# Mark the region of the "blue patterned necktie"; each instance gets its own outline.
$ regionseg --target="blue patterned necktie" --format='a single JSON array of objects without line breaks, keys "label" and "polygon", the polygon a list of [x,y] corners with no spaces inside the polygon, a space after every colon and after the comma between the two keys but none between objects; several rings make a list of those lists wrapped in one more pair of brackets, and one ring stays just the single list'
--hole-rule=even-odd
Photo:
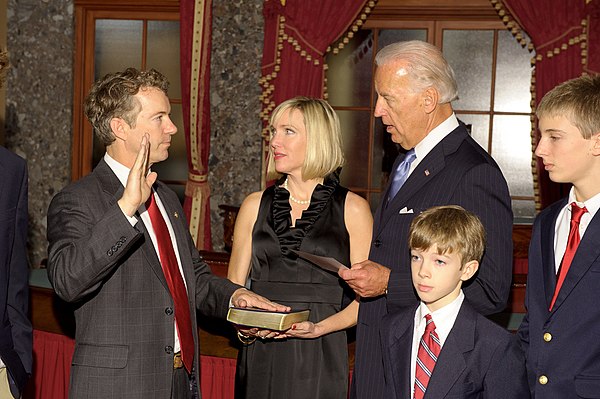
[{"label": "blue patterned necktie", "polygon": [[399,164],[394,173],[388,195],[387,200],[388,204],[395,196],[408,177],[408,171],[409,173],[411,163],[416,159],[416,155],[414,149],[412,149],[407,152],[403,161]]}]

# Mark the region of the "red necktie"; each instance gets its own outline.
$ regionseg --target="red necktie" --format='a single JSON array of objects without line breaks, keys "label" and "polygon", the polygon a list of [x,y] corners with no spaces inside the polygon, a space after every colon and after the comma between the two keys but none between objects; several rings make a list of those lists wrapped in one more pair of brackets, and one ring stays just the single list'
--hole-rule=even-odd
[{"label": "red necktie", "polygon": [[430,314],[425,315],[426,321],[426,327],[423,335],[421,339],[417,355],[415,374],[414,395],[414,399],[422,399],[425,393],[434,368],[441,349],[439,338],[435,330],[435,324]]},{"label": "red necktie", "polygon": [[571,205],[571,219],[570,228],[566,250],[558,271],[557,281],[555,290],[549,309],[551,311],[570,267],[574,256],[580,242],[579,226],[582,215],[588,211],[585,207],[581,208],[574,202]]},{"label": "red necktie", "polygon": [[146,205],[156,237],[162,268],[171,294],[174,302],[175,312],[175,318],[180,345],[183,363],[187,371],[191,373],[194,356],[194,344],[190,314],[186,288],[178,264],[168,229],[164,219],[155,201],[153,192],[147,201]]}]

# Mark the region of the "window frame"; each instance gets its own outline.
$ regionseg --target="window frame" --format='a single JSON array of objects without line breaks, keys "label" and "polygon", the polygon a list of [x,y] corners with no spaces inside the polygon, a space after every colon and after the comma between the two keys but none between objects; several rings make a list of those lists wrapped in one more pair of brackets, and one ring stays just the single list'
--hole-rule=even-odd
[{"label": "window frame", "polygon": [[[413,29],[426,30],[428,42],[443,49],[443,34],[445,30],[494,30],[493,55],[490,107],[488,111],[479,111],[454,109],[458,117],[463,114],[480,115],[489,115],[490,121],[488,128],[488,141],[486,151],[493,156],[493,140],[494,117],[504,115],[531,116],[533,113],[494,111],[494,104],[496,70],[497,64],[498,32],[507,29],[491,5],[487,0],[449,0],[441,5],[434,0],[411,0],[403,1],[401,5],[398,0],[379,0],[372,13],[361,29],[373,31],[373,48],[378,49],[379,31],[391,29],[401,29],[406,30]],[[373,153],[376,119],[373,114],[376,100],[376,95],[373,89],[374,69],[374,59],[372,60],[373,72],[371,76],[371,92],[369,104],[370,111],[369,130],[369,147],[367,179],[367,187],[348,187],[352,190],[362,195],[371,203],[372,196],[380,194],[382,188],[374,186],[374,176]],[[336,111],[369,111],[366,106],[338,106],[331,104]],[[511,201],[534,201],[534,196],[511,195]],[[376,51],[372,52],[373,59]]]},{"label": "window frame", "polygon": [[74,181],[90,173],[92,169],[93,129],[85,117],[83,111],[83,102],[88,91],[94,81],[95,53],[95,23],[97,19],[111,19],[144,20],[143,50],[142,59],[145,63],[145,46],[147,20],[158,20],[179,21],[179,0],[75,0],[75,43],[73,77],[73,122],[71,172],[71,179]]}]

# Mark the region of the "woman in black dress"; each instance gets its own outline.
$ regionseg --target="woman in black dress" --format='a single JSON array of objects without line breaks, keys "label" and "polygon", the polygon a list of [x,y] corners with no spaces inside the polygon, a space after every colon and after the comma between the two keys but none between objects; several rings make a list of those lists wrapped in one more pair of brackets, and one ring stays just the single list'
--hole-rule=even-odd
[{"label": "woman in black dress", "polygon": [[275,109],[270,119],[271,137],[269,145],[269,177],[277,179],[277,183],[263,191],[250,194],[243,202],[236,221],[228,279],[242,285],[249,283],[252,290],[292,309],[310,309],[309,321],[295,324],[286,332],[243,330],[240,337],[244,343],[238,359],[236,382],[236,398],[334,399],[347,397],[348,379],[348,359],[346,334],[344,330],[356,324],[359,303],[352,292],[336,274],[321,269],[298,257],[293,251],[299,250],[333,258],[348,266],[367,259],[372,231],[372,215],[367,201],[339,185],[338,171],[344,162],[339,121],[334,111],[325,100],[297,97],[284,102]]}]

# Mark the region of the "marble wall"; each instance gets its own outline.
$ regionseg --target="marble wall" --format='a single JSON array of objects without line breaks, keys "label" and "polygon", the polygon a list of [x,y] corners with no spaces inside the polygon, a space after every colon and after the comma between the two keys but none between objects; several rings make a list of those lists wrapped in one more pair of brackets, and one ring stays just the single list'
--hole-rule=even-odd
[{"label": "marble wall", "polygon": [[67,184],[70,178],[72,107],[72,72],[74,39],[73,32],[73,0],[9,0],[7,12],[7,44],[11,65],[7,76],[6,113],[6,146],[28,160],[29,182],[29,258],[32,267],[37,267],[47,255],[46,226],[46,214],[49,203],[54,194]]},{"label": "marble wall", "polygon": [[[29,212],[30,216],[29,237],[30,245],[29,252],[31,267],[38,267],[47,255],[46,226],[46,214],[51,197],[70,181],[71,165],[72,90],[74,35],[74,0],[8,0],[7,19],[8,28],[7,43],[12,66],[7,77],[6,146],[28,160],[29,169]],[[211,71],[211,136],[210,181],[212,189],[211,218],[213,229],[213,243],[216,250],[222,250],[222,218],[218,204],[239,205],[247,194],[260,189],[260,121],[259,84],[263,34],[262,27],[262,0],[213,0],[213,49]]]},{"label": "marble wall", "polygon": [[240,205],[246,195],[260,189],[261,141],[260,103],[259,98],[261,92],[259,84],[263,42],[262,0],[213,0],[213,45],[211,65],[211,153],[209,161],[211,191],[211,216],[213,245],[215,250],[222,250],[223,246],[222,216],[218,204]]}]

